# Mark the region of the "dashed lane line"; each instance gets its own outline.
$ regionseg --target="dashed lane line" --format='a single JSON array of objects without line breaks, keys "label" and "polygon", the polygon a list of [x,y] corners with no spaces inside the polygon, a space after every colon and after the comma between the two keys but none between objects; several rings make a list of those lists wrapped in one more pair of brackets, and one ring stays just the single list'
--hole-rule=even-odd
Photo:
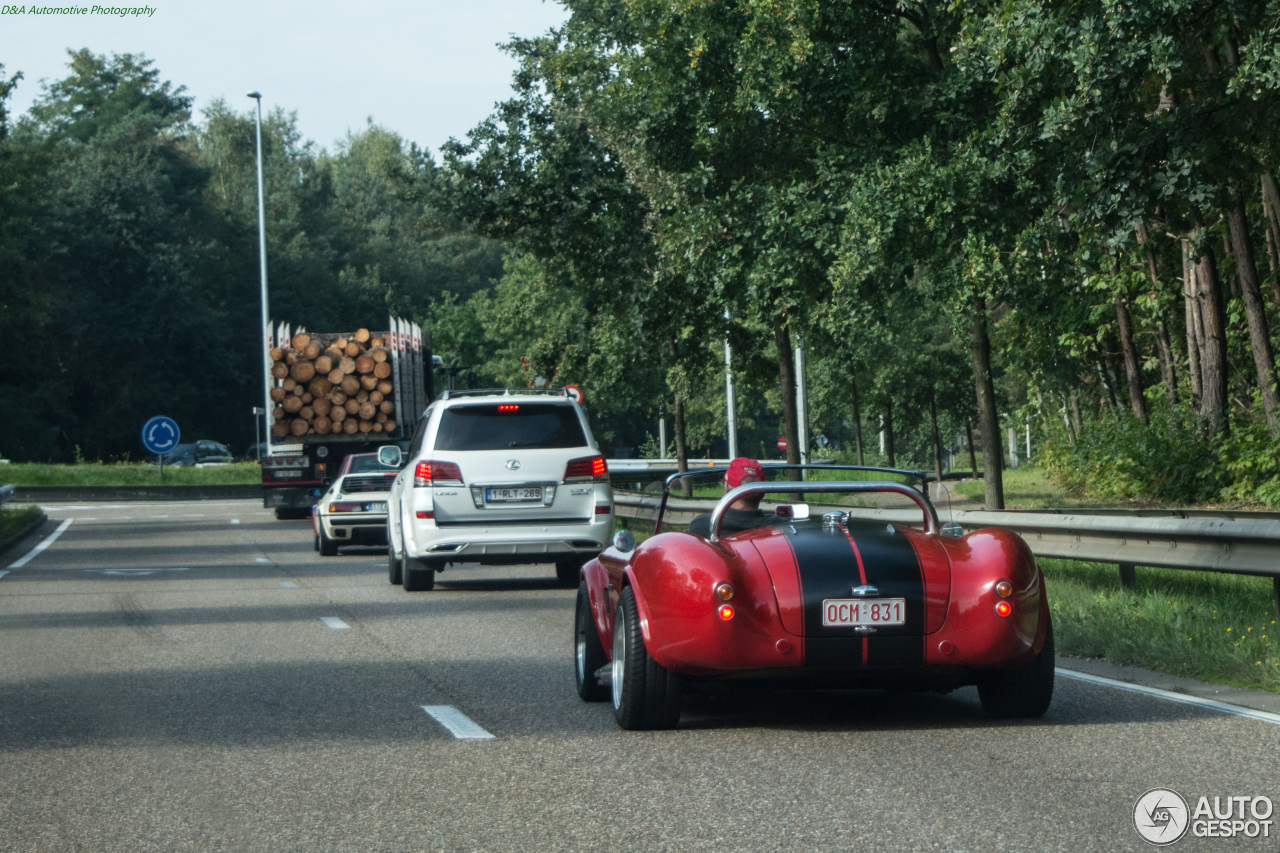
[{"label": "dashed lane line", "polygon": [[25,566],[32,560],[55,542],[72,523],[72,519],[67,519],[51,534],[34,547],[27,555],[11,564],[8,569],[19,569]]},{"label": "dashed lane line", "polygon": [[471,720],[454,707],[436,705],[432,706],[424,705],[422,709],[453,734],[457,740],[478,741],[495,739],[495,736]]},{"label": "dashed lane line", "polygon": [[321,621],[330,628],[334,630],[345,630],[350,629],[350,626],[338,617],[327,616],[325,617],[319,617]]}]

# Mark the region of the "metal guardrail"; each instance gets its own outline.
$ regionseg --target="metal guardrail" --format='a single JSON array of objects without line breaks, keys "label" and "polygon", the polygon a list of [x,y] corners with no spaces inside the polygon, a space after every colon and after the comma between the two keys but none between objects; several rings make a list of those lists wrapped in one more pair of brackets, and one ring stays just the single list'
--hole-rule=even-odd
[{"label": "metal guardrail", "polygon": [[[968,530],[997,526],[1019,533],[1037,557],[1043,557],[1118,564],[1122,585],[1132,586],[1139,566],[1272,577],[1276,611],[1280,615],[1280,519],[1268,514],[1242,520],[1239,514],[1216,515],[1206,512],[1187,517],[1161,517],[1117,515],[1112,511],[1095,512],[1089,511],[940,511],[939,516],[943,522],[955,521]],[[658,500],[653,496],[615,491],[615,512],[622,517],[653,518]],[[841,506],[843,510],[860,517],[897,524],[919,526],[919,510],[883,509]],[[697,514],[710,511],[715,502],[708,500],[673,499],[668,502],[667,520],[674,524],[686,524]],[[813,507],[816,514],[827,508]]]},{"label": "metal guardrail", "polygon": [[15,487],[12,485],[2,485],[0,488],[0,506],[12,500],[15,495]]}]

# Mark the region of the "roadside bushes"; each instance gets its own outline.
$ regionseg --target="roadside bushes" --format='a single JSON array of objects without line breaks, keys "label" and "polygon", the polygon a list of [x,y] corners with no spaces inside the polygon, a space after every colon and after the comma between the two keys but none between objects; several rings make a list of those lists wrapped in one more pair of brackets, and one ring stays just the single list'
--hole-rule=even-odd
[{"label": "roadside bushes", "polygon": [[1146,500],[1178,504],[1194,504],[1216,499],[1228,480],[1211,442],[1197,418],[1182,414],[1154,413],[1146,424],[1131,417],[1108,417],[1087,424],[1073,447],[1062,431],[1045,444],[1038,464],[1069,493],[1104,498]]}]

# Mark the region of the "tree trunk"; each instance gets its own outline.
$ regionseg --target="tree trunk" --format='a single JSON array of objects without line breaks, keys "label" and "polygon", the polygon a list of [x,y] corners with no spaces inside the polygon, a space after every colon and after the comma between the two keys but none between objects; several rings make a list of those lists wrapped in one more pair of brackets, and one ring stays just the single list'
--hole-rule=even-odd
[{"label": "tree trunk", "polygon": [[978,479],[978,473],[979,469],[976,461],[975,448],[973,437],[973,430],[971,420],[966,420],[966,426],[967,446],[971,468],[971,479],[975,480]]},{"label": "tree trunk", "polygon": [[1083,433],[1083,419],[1079,401],[1079,394],[1073,390],[1070,398],[1072,419],[1077,438],[1081,437]]},{"label": "tree trunk", "polygon": [[889,400],[886,405],[884,415],[884,425],[886,456],[886,463],[888,467],[892,468],[896,467],[895,438],[893,419],[893,411],[892,400]]},{"label": "tree trunk", "polygon": [[1126,301],[1121,294],[1116,294],[1114,299],[1130,403],[1134,416],[1140,421],[1145,423],[1147,415],[1143,391],[1139,358],[1134,342],[1132,322]]},{"label": "tree trunk", "polygon": [[941,482],[943,478],[942,453],[940,435],[938,425],[936,402],[936,394],[931,394],[930,401],[930,412],[932,439],[935,462],[935,477],[938,482]]},{"label": "tree trunk", "polygon": [[1267,423],[1274,437],[1280,428],[1277,421],[1280,398],[1277,393],[1274,358],[1250,234],[1243,195],[1236,190],[1233,204],[1228,211],[1228,221],[1237,267],[1242,299],[1245,308],[1250,337],[1251,351],[1256,370]]},{"label": "tree trunk", "polygon": [[1201,351],[1202,328],[1198,303],[1196,296],[1195,272],[1190,259],[1190,250],[1187,240],[1182,240],[1185,315],[1189,373],[1193,407],[1199,412],[1203,399],[1203,369]]},{"label": "tree trunk", "polygon": [[782,399],[784,436],[786,440],[786,462],[793,464],[800,464],[800,454],[796,400],[795,367],[789,329],[785,317],[777,315],[774,319],[775,342],[777,350],[780,390]]},{"label": "tree trunk", "polygon": [[1216,262],[1212,249],[1206,246],[1196,265],[1197,300],[1204,323],[1205,348],[1202,354],[1203,369],[1202,386],[1203,394],[1201,410],[1213,435],[1228,431],[1228,370],[1225,313]]},{"label": "tree trunk", "polygon": [[[1170,406],[1175,405],[1177,401],[1177,386],[1175,365],[1167,327],[1162,319],[1158,319],[1156,323],[1157,351],[1160,363],[1162,380],[1167,400]],[[1138,238],[1145,252],[1148,273],[1155,293],[1159,293],[1161,289],[1158,266],[1155,252],[1150,243],[1149,232],[1144,223],[1139,222],[1136,227]]]},{"label": "tree trunk", "polygon": [[1175,405],[1178,397],[1177,390],[1177,381],[1175,363],[1168,330],[1163,320],[1157,320],[1156,327],[1157,351],[1160,364],[1163,385],[1169,405]]},{"label": "tree trunk", "polygon": [[865,465],[864,456],[860,402],[856,377],[851,377],[851,388],[855,443],[857,464],[861,466]]},{"label": "tree trunk", "polygon": [[991,511],[1004,509],[1002,474],[1003,466],[994,384],[991,368],[991,351],[987,328],[987,311],[985,298],[979,296],[975,298],[972,312],[972,334],[971,345],[980,435],[982,439],[985,497],[985,509]]}]

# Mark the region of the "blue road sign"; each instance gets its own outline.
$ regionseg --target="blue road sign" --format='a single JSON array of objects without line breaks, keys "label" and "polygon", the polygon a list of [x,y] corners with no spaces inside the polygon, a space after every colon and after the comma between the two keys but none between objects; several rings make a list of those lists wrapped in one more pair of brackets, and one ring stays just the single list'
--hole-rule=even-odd
[{"label": "blue road sign", "polygon": [[171,451],[179,444],[181,435],[178,425],[170,418],[163,416],[155,416],[148,420],[142,430],[142,440],[144,447],[147,451],[158,455],[162,455]]}]

